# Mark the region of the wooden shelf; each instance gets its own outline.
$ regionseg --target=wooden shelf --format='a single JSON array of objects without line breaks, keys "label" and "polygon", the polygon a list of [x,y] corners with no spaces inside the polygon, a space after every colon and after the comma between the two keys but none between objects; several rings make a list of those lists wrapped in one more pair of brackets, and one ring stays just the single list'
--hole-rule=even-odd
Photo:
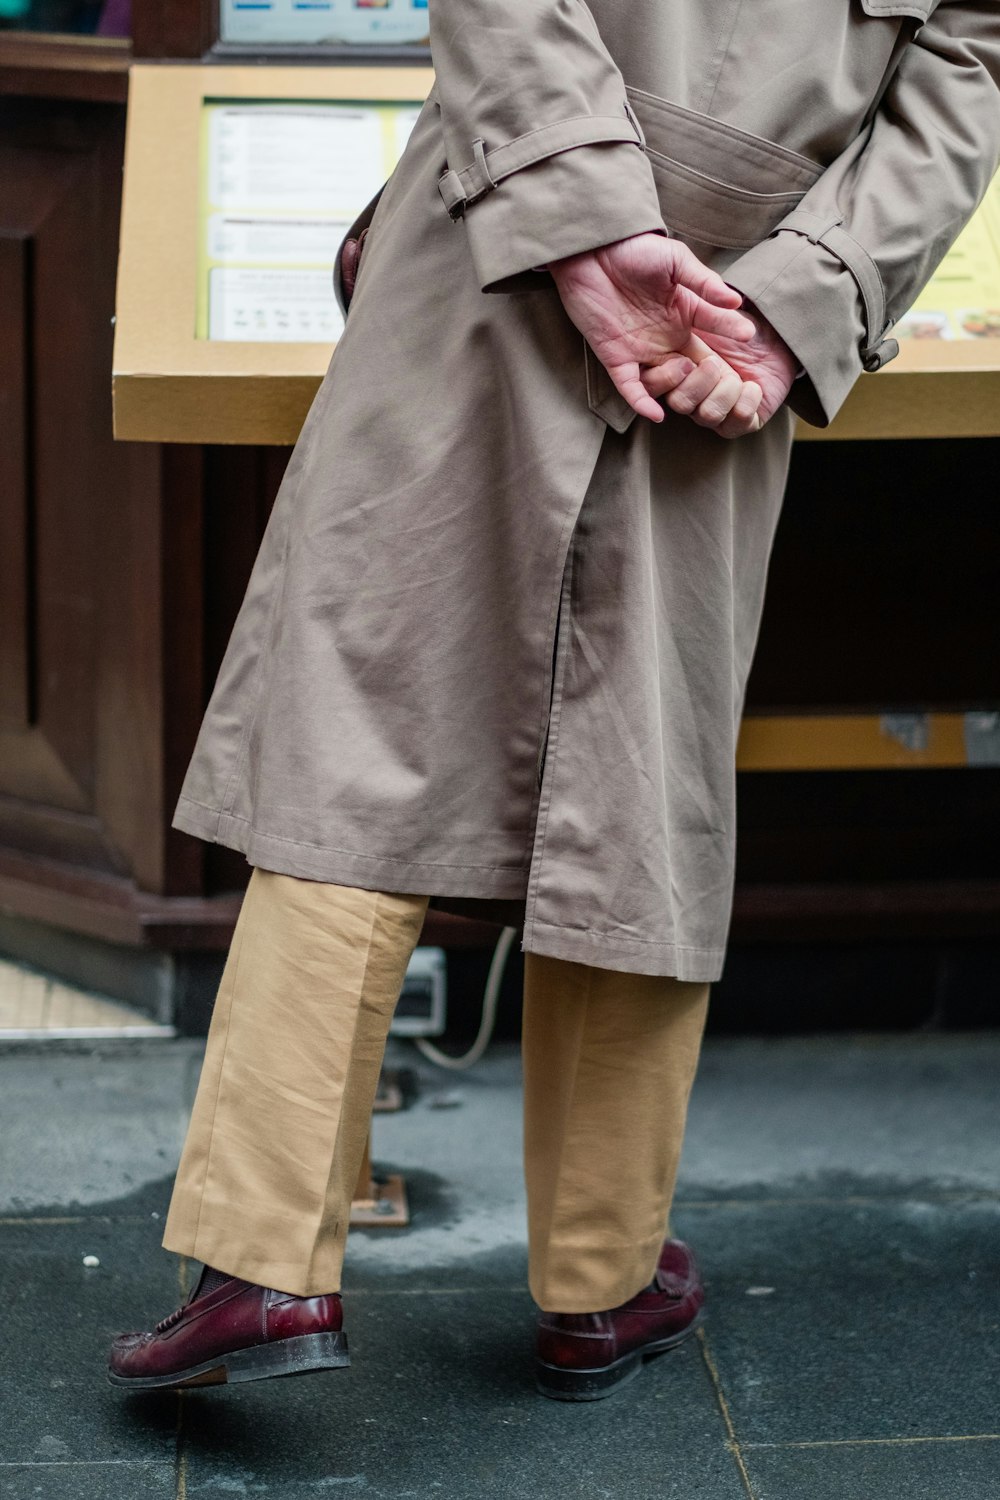
[{"label": "wooden shelf", "polygon": [[128,75],[132,59],[132,45],[126,40],[16,32],[0,33],[0,93],[9,96],[40,96],[103,103],[125,103],[128,92]]},{"label": "wooden shelf", "polygon": [[1000,436],[1000,339],[952,341],[902,341],[900,356],[878,374],[862,376],[832,426],[822,431],[800,422],[796,436],[804,441],[976,437]]}]

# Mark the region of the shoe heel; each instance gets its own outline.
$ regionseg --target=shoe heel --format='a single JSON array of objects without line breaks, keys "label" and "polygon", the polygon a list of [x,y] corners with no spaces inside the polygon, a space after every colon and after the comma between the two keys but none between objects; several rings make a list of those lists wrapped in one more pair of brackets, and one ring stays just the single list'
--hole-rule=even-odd
[{"label": "shoe heel", "polygon": [[548,1364],[540,1360],[535,1361],[536,1385],[540,1393],[551,1399],[580,1402],[604,1399],[637,1376],[642,1366],[642,1355],[639,1351],[605,1369],[585,1370],[571,1370]]},{"label": "shoe heel", "polygon": [[339,1332],[305,1335],[230,1353],[223,1361],[227,1383],[237,1383],[269,1378],[302,1374],[313,1371],[346,1367],[350,1364],[346,1334]]}]

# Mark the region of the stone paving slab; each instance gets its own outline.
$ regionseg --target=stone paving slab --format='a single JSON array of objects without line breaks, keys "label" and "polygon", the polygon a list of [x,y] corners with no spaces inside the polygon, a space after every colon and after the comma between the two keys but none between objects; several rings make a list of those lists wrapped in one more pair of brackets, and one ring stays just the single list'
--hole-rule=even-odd
[{"label": "stone paving slab", "polygon": [[783,1500],[795,1496],[818,1500],[995,1500],[1000,1488],[1000,1439],[972,1440],[958,1442],[824,1445],[808,1449],[745,1450],[744,1455],[754,1500]]},{"label": "stone paving slab", "polygon": [[[939,1438],[997,1432],[1000,1383],[1000,1201],[871,1203],[818,1207],[802,1204],[688,1210],[678,1221],[701,1251],[712,1314],[707,1337],[740,1443],[865,1439]],[[994,1453],[1000,1494],[1000,1444]]]},{"label": "stone paving slab", "polygon": [[556,1495],[591,1500],[620,1495],[642,1500],[745,1500],[739,1473],[726,1446],[726,1432],[697,1342],[656,1361],[617,1400],[586,1406],[546,1401],[535,1394],[531,1368],[531,1307],[523,1290],[451,1294],[367,1293],[349,1308],[352,1369],[318,1377],[188,1396],[184,1400],[183,1455],[187,1496],[222,1495],[225,1485],[295,1500],[354,1491],[376,1500],[478,1500],[482,1495],[527,1500]]},{"label": "stone paving slab", "polygon": [[0,1465],[0,1493],[4,1500],[67,1500],[76,1495],[90,1500],[175,1500],[177,1489],[176,1465],[172,1462],[156,1464],[138,1462],[119,1461],[111,1463],[59,1463],[23,1465]]},{"label": "stone paving slab", "polygon": [[30,1212],[54,1206],[80,1211],[122,1198],[144,1185],[174,1175],[204,1045],[186,1040],[78,1046],[75,1051],[57,1044],[51,1051],[41,1044],[16,1044],[0,1053],[0,1215]]},{"label": "stone paving slab", "polygon": [[694,1092],[679,1188],[681,1197],[811,1196],[819,1179],[838,1192],[900,1193],[920,1184],[927,1193],[973,1187],[996,1193],[1000,1188],[1000,1134],[997,1105],[1000,1076],[1000,1032],[955,1034],[926,1033],[900,1036],[870,1035],[829,1037],[719,1040],[706,1044]]},{"label": "stone paving slab", "polygon": [[[179,1301],[176,1261],[159,1252],[159,1230],[152,1221],[90,1219],[71,1223],[0,1223],[0,1299],[5,1310],[0,1353],[3,1416],[0,1426],[0,1463],[83,1463],[123,1461],[172,1462],[175,1456],[177,1415],[173,1399],[156,1401],[145,1411],[141,1439],[138,1443],[129,1405],[104,1379],[108,1344],[115,1331],[146,1326]],[[97,1255],[99,1268],[83,1267],[83,1255]],[[0,1469],[0,1495],[6,1500],[4,1469]]]}]

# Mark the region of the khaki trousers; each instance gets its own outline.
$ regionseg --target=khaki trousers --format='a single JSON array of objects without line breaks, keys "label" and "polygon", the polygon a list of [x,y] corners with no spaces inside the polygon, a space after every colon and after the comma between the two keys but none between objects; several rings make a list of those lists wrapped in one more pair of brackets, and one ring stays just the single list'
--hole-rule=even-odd
[{"label": "khaki trousers", "polygon": [[[353,1192],[360,1170],[388,1027],[428,903],[425,897],[377,893],[253,870],[213,1014],[200,1083],[165,1228],[164,1247],[247,1280],[300,1296],[338,1291]],[[523,1051],[530,1288],[538,1305],[550,1312],[595,1312],[621,1305],[651,1280],[666,1227],[707,1006],[708,986],[664,978],[631,975],[529,954],[526,961]]]}]

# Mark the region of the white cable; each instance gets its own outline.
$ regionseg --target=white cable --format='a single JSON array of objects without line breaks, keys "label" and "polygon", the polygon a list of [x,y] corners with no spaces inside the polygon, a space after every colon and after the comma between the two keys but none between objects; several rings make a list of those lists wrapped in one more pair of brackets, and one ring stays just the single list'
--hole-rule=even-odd
[{"label": "white cable", "polygon": [[484,990],[481,1022],[475,1040],[465,1053],[454,1056],[446,1054],[424,1037],[414,1038],[415,1044],[423,1056],[442,1068],[453,1070],[467,1070],[482,1058],[493,1036],[502,979],[512,944],[517,935],[517,928],[505,927],[496,944]]}]

